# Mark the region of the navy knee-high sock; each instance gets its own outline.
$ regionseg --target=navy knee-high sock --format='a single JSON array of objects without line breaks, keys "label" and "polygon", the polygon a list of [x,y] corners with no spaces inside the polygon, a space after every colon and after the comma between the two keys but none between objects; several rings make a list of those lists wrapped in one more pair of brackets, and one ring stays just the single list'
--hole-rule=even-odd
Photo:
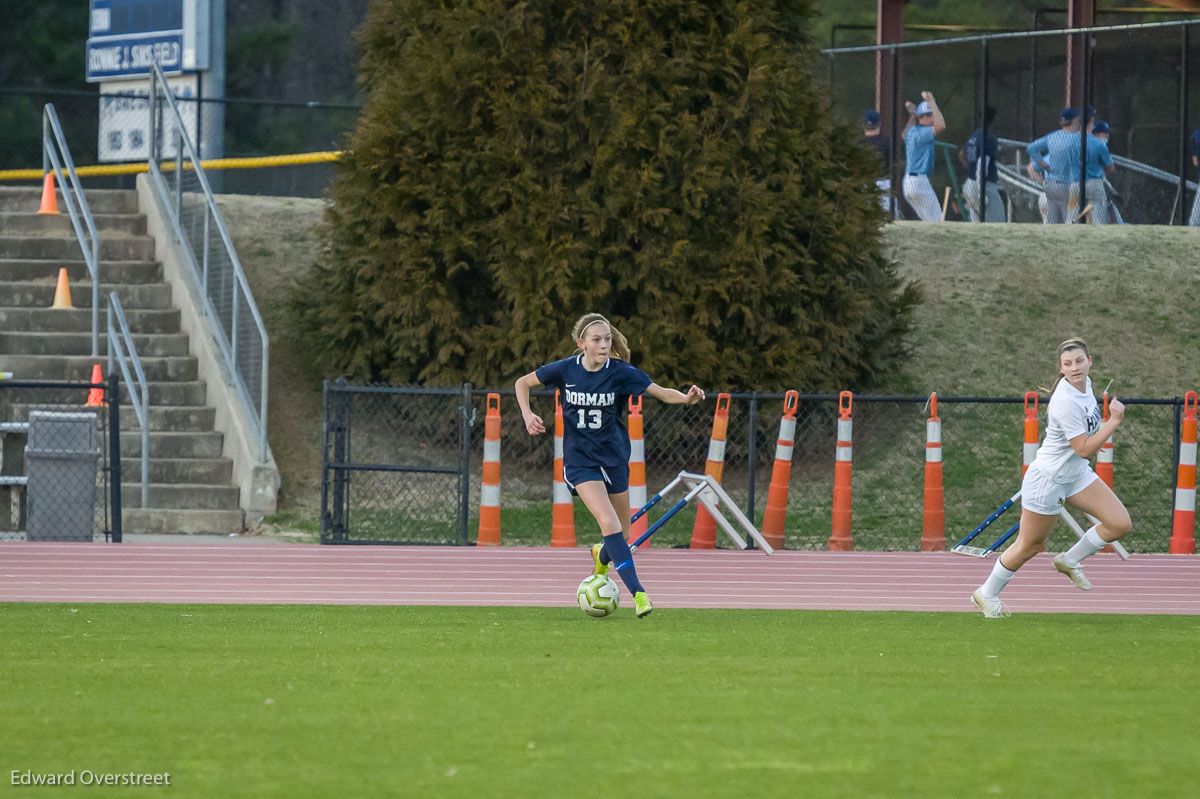
[{"label": "navy knee-high sock", "polygon": [[601,557],[601,563],[612,562],[631,594],[645,591],[639,580],[634,566],[632,552],[622,533],[618,532],[614,534],[604,536]]}]

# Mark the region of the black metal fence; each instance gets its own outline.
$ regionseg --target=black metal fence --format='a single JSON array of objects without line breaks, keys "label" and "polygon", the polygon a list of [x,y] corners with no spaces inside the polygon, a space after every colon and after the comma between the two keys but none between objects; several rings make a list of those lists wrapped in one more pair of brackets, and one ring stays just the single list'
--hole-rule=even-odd
[{"label": "black metal fence", "polygon": [[0,541],[121,541],[121,456],[119,386],[115,374],[105,384],[0,380]]},{"label": "black metal fence", "polygon": [[[1163,23],[1098,27],[1077,33],[1049,32],[1008,33],[888,46],[836,48],[822,51],[821,64],[836,113],[858,126],[865,110],[875,107],[876,82],[896,101],[878,108],[884,136],[894,135],[894,152],[904,157],[905,101],[921,102],[920,92],[932,91],[946,120],[931,180],[939,203],[951,189],[947,220],[964,220],[970,217],[961,189],[968,172],[959,159],[960,148],[983,123],[983,107],[992,106],[997,114],[987,130],[999,138],[1000,187],[1007,221],[1039,222],[1040,185],[1028,173],[1029,159],[1024,145],[1057,128],[1060,109],[1079,105],[1078,97],[1067,97],[1068,75],[1076,62],[1074,81],[1110,129],[1108,144],[1118,170],[1109,177],[1108,197],[1126,223],[1200,225],[1190,134],[1200,126],[1200,38],[1199,19]],[[893,159],[892,188],[900,196],[903,167]],[[916,215],[902,202],[903,218],[916,219]]]},{"label": "black metal fence", "polygon": [[[477,534],[486,391],[465,385],[457,389],[427,389],[345,384],[339,381],[325,385],[321,541],[328,543],[411,543],[472,544]],[[927,396],[861,396],[853,397],[853,537],[857,550],[918,550],[922,531]],[[953,543],[1020,488],[1023,457],[1024,398],[943,397],[937,406],[942,425],[946,538]],[[1131,511],[1136,529],[1124,542],[1132,552],[1167,552],[1171,530],[1182,399],[1121,399],[1130,407],[1114,441],[1114,488]],[[550,392],[534,392],[534,410],[546,420],[549,434],[531,438],[525,429],[511,391],[503,391],[501,407],[501,536],[506,544],[548,545],[551,534],[553,443],[553,400]],[[836,395],[800,395],[784,537],[787,549],[827,549],[831,525],[837,410]],[[761,525],[783,409],[783,394],[732,394],[722,482],[725,489],[755,523]],[[703,472],[712,428],[713,402],[680,407],[647,401],[643,408],[648,492],[652,495],[682,470]],[[687,508],[652,539],[655,546],[688,546],[695,510]],[[598,540],[598,530],[582,503],[575,502],[576,540],[581,544]],[[1075,539],[1062,525],[1047,546],[1062,549]],[[1038,406],[1042,432],[1045,425],[1045,402]]]}]

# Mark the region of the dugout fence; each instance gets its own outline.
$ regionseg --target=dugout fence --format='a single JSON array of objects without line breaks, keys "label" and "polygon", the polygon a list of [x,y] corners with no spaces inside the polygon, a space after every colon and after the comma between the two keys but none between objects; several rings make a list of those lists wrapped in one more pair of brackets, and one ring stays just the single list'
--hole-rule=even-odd
[{"label": "dugout fence", "polygon": [[[501,543],[549,546],[552,526],[554,393],[533,392],[533,409],[547,421],[548,434],[532,438],[526,432],[512,391],[478,390],[469,384],[445,389],[356,385],[340,381],[325,383],[321,543],[474,544],[478,531],[486,395],[501,394]],[[855,550],[920,550],[921,546],[928,396],[854,395],[852,536]],[[961,537],[1020,486],[1023,459],[1024,397],[938,397],[938,414],[941,419],[946,538]],[[1166,552],[1170,539],[1184,399],[1121,399],[1129,408],[1114,447],[1114,488],[1133,514],[1134,530],[1124,543],[1132,552]],[[801,394],[796,405],[796,427],[784,535],[786,549],[824,550],[831,536],[838,395]],[[731,393],[722,485],[756,526],[763,518],[784,401],[783,393]],[[647,491],[653,495],[681,471],[704,472],[715,402],[691,406],[643,403]],[[653,546],[688,546],[696,510],[689,507],[654,536]],[[581,502],[574,505],[577,544],[598,540],[595,525]],[[1071,545],[1075,536],[1062,526],[1047,545],[1053,550]],[[1045,430],[1045,397],[1037,410],[1041,432]],[[665,508],[650,512],[651,524]]]},{"label": "dugout fence", "polygon": [[[104,383],[0,379],[0,541],[122,541],[122,458],[127,456],[129,468],[136,470],[139,441],[133,437],[122,443],[120,420],[123,407],[119,380],[114,372]],[[132,416],[132,406],[125,409]]]},{"label": "dugout fence", "polygon": [[[1105,25],[1086,29],[1000,33],[893,45],[831,48],[821,51],[820,68],[829,85],[834,112],[857,128],[866,109],[875,108],[875,83],[896,102],[879,106],[882,133],[893,140],[893,151],[904,156],[905,100],[919,102],[921,91],[932,91],[946,120],[931,181],[940,203],[950,190],[946,219],[963,221],[971,218],[962,185],[969,176],[958,155],[972,133],[983,125],[983,108],[991,106],[997,114],[987,130],[1001,140],[999,186],[1007,221],[1040,222],[1040,187],[1029,174],[1025,145],[1057,128],[1060,109],[1079,105],[1079,99],[1066,96],[1073,54],[1082,54],[1082,89],[1098,118],[1109,123],[1109,148],[1117,163],[1116,173],[1109,175],[1105,198],[1119,213],[1110,223],[1167,224],[1200,224],[1196,168],[1192,163],[1191,135],[1200,123],[1200,19],[1149,23]],[[905,169],[899,158],[893,160],[892,189],[899,198]],[[900,202],[901,218],[918,218],[907,203]]]}]

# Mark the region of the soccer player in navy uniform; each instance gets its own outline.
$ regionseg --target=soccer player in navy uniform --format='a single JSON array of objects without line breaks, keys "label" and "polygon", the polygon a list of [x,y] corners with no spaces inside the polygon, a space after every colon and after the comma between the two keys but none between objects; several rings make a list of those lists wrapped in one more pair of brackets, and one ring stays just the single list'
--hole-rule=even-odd
[{"label": "soccer player in navy uniform", "polygon": [[613,563],[634,599],[636,617],[641,618],[651,613],[653,606],[637,576],[627,538],[632,523],[628,493],[630,444],[622,414],[629,397],[645,394],[670,404],[694,404],[706,398],[704,392],[693,384],[686,393],[656,385],[647,374],[628,363],[630,355],[627,340],[601,314],[590,313],[577,320],[571,334],[580,352],[567,358],[549,363],[518,379],[515,384],[516,397],[529,435],[545,433],[545,423],[530,408],[530,390],[542,386],[560,389],[564,425],[563,448],[564,480],[573,494],[581,498],[598,523],[604,541],[591,547],[595,574],[605,574]]}]

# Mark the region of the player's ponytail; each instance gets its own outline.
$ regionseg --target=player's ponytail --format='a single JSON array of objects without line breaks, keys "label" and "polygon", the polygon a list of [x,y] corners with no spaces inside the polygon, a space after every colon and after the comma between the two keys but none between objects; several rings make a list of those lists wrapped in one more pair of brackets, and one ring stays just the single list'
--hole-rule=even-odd
[{"label": "player's ponytail", "polygon": [[[1057,355],[1057,361],[1061,363],[1061,355],[1070,350],[1077,349],[1082,350],[1086,356],[1091,357],[1087,345],[1082,339],[1076,338],[1070,338],[1060,344]],[[1038,386],[1038,390],[1046,394],[1051,394],[1064,377],[1060,366],[1058,376],[1050,388]]]},{"label": "player's ponytail", "polygon": [[596,323],[604,323],[609,327],[612,335],[611,355],[627,362],[630,360],[630,352],[627,340],[623,334],[602,315],[597,313],[589,313],[581,317],[574,325],[572,331],[572,340],[578,347],[578,341],[583,338],[587,328]]}]

